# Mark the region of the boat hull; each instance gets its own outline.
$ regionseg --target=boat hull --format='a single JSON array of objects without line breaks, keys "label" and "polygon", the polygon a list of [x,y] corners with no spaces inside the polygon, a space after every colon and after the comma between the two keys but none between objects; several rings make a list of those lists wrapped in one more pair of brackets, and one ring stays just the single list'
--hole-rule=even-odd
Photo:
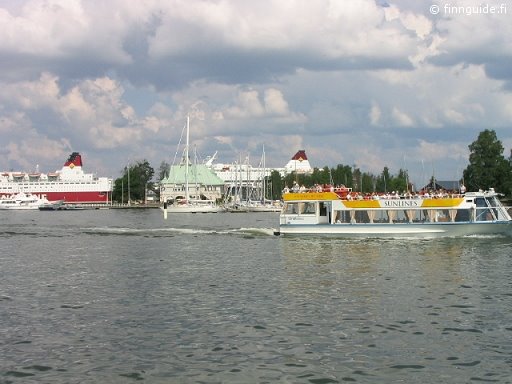
[{"label": "boat hull", "polygon": [[277,207],[267,207],[261,206],[263,207],[248,207],[247,210],[249,212],[269,212],[280,213],[282,209]]},{"label": "boat hull", "polygon": [[83,192],[48,192],[46,193],[48,200],[53,201],[62,200],[67,203],[71,204],[76,203],[109,203],[109,193],[106,191],[102,192],[90,191],[85,191]]},{"label": "boat hull", "polygon": [[[216,206],[202,206],[186,205],[181,206],[170,206],[166,208],[167,213],[171,214],[182,213],[217,213],[225,211],[222,207]],[[165,210],[165,208],[161,207],[162,210]]]},{"label": "boat hull", "polygon": [[3,210],[38,210],[40,206],[36,205],[29,205],[27,206],[22,206],[4,207],[0,207],[0,211]]},{"label": "boat hull", "polygon": [[238,213],[261,212],[273,212],[277,213],[281,212],[282,208],[271,205],[250,205],[236,204],[238,205],[227,206],[226,209],[227,212]]},{"label": "boat hull", "polygon": [[278,234],[286,236],[326,236],[344,238],[379,238],[416,237],[420,238],[439,237],[455,237],[477,235],[512,235],[512,222],[506,221],[502,222],[460,223],[424,223],[412,224],[408,223],[382,224],[326,224],[304,225],[281,225],[280,230]]}]

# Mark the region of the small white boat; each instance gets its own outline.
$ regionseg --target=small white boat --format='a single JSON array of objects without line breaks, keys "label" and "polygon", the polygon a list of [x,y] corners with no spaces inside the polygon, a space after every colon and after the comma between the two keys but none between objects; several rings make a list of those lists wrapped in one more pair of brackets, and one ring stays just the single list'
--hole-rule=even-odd
[{"label": "small white boat", "polygon": [[280,201],[249,201],[246,206],[247,213],[248,212],[281,212],[282,208],[282,205]]},{"label": "small white boat", "polygon": [[7,210],[38,210],[41,206],[45,205],[50,204],[45,195],[40,196],[33,194],[29,194],[22,192],[9,196],[0,198],[0,209]]},{"label": "small white boat", "polygon": [[279,201],[268,201],[263,202],[259,201],[245,201],[237,203],[226,204],[224,209],[228,212],[235,213],[264,212],[281,212],[282,208],[282,203]]},{"label": "small white boat", "polygon": [[224,211],[223,207],[216,204],[216,202],[209,200],[198,200],[178,201],[180,200],[172,202],[164,203],[164,205],[160,208],[169,213],[216,213]]},{"label": "small white boat", "polygon": [[276,235],[293,235],[297,236],[312,235],[327,235],[337,237],[441,237],[477,235],[493,235],[497,234],[512,235],[512,220],[507,210],[498,199],[498,195],[494,190],[432,196],[421,195],[384,198],[377,196],[354,196],[350,189],[344,188],[339,190],[319,191],[306,191],[302,193],[285,193],[283,210],[280,215],[280,228]]},{"label": "small white boat", "polygon": [[[49,202],[40,206],[39,205],[39,210],[42,211],[59,211],[78,210],[82,210],[86,209],[82,205],[78,204],[67,204],[62,200],[58,200],[60,201]],[[100,207],[97,209],[104,209],[104,207]]]}]

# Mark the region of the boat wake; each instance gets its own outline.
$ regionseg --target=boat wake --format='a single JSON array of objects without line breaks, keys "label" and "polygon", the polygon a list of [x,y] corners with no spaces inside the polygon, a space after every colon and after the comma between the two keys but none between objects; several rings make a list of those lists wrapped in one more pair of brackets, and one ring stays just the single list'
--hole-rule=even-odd
[{"label": "boat wake", "polygon": [[122,227],[97,227],[93,228],[83,228],[81,232],[89,235],[122,236],[131,236],[154,237],[171,237],[179,235],[187,235],[191,236],[204,235],[223,235],[246,236],[273,236],[275,229],[273,228],[246,228],[224,229],[198,228],[175,228],[171,227],[161,228],[144,228],[138,229]]}]

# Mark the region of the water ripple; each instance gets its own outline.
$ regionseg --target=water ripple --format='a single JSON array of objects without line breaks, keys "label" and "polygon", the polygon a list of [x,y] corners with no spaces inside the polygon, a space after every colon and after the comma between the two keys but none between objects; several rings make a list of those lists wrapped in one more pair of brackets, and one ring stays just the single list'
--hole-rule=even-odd
[{"label": "water ripple", "polygon": [[276,226],[276,216],[225,215],[217,216],[185,217],[166,222],[155,212],[84,212],[79,215],[40,215],[22,223],[20,216],[4,217],[0,225],[2,252],[0,256],[0,323],[2,367],[0,382],[97,383],[151,382],[256,383],[289,382],[297,383],[472,382],[509,382],[512,344],[507,337],[512,328],[510,241],[506,239],[473,238],[411,241],[383,240],[293,239],[270,236],[271,229]]}]

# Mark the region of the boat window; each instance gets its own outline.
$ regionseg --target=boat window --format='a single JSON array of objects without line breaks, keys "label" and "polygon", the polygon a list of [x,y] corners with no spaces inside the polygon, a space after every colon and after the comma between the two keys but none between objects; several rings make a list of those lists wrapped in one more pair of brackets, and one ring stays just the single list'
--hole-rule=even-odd
[{"label": "boat window", "polygon": [[325,202],[320,202],[320,216],[327,216],[327,207]]},{"label": "boat window", "polygon": [[484,198],[476,198],[475,201],[476,206],[479,207],[487,207],[487,204]]},{"label": "boat window", "polygon": [[487,200],[489,205],[492,207],[497,207],[498,205],[496,201],[496,198],[494,197],[489,197]]},{"label": "boat window", "polygon": [[469,209],[460,209],[456,211],[458,212],[457,213],[455,218],[455,222],[467,222],[471,220],[471,213]]},{"label": "boat window", "polygon": [[285,203],[284,209],[284,213],[287,214],[295,214],[306,215],[313,214],[313,216],[316,212],[315,207],[315,202],[302,202],[298,203]]},{"label": "boat window", "polygon": [[302,204],[302,206],[300,206],[300,213],[303,214],[315,214],[315,205],[317,205],[313,202],[305,202],[300,204]]},{"label": "boat window", "polygon": [[297,214],[298,212],[298,204],[296,203],[285,203],[284,208],[284,212],[287,214]]},{"label": "boat window", "polygon": [[487,207],[487,202],[485,198],[477,198],[475,199],[476,211],[476,221],[487,221],[492,220],[492,215],[490,211]]}]

